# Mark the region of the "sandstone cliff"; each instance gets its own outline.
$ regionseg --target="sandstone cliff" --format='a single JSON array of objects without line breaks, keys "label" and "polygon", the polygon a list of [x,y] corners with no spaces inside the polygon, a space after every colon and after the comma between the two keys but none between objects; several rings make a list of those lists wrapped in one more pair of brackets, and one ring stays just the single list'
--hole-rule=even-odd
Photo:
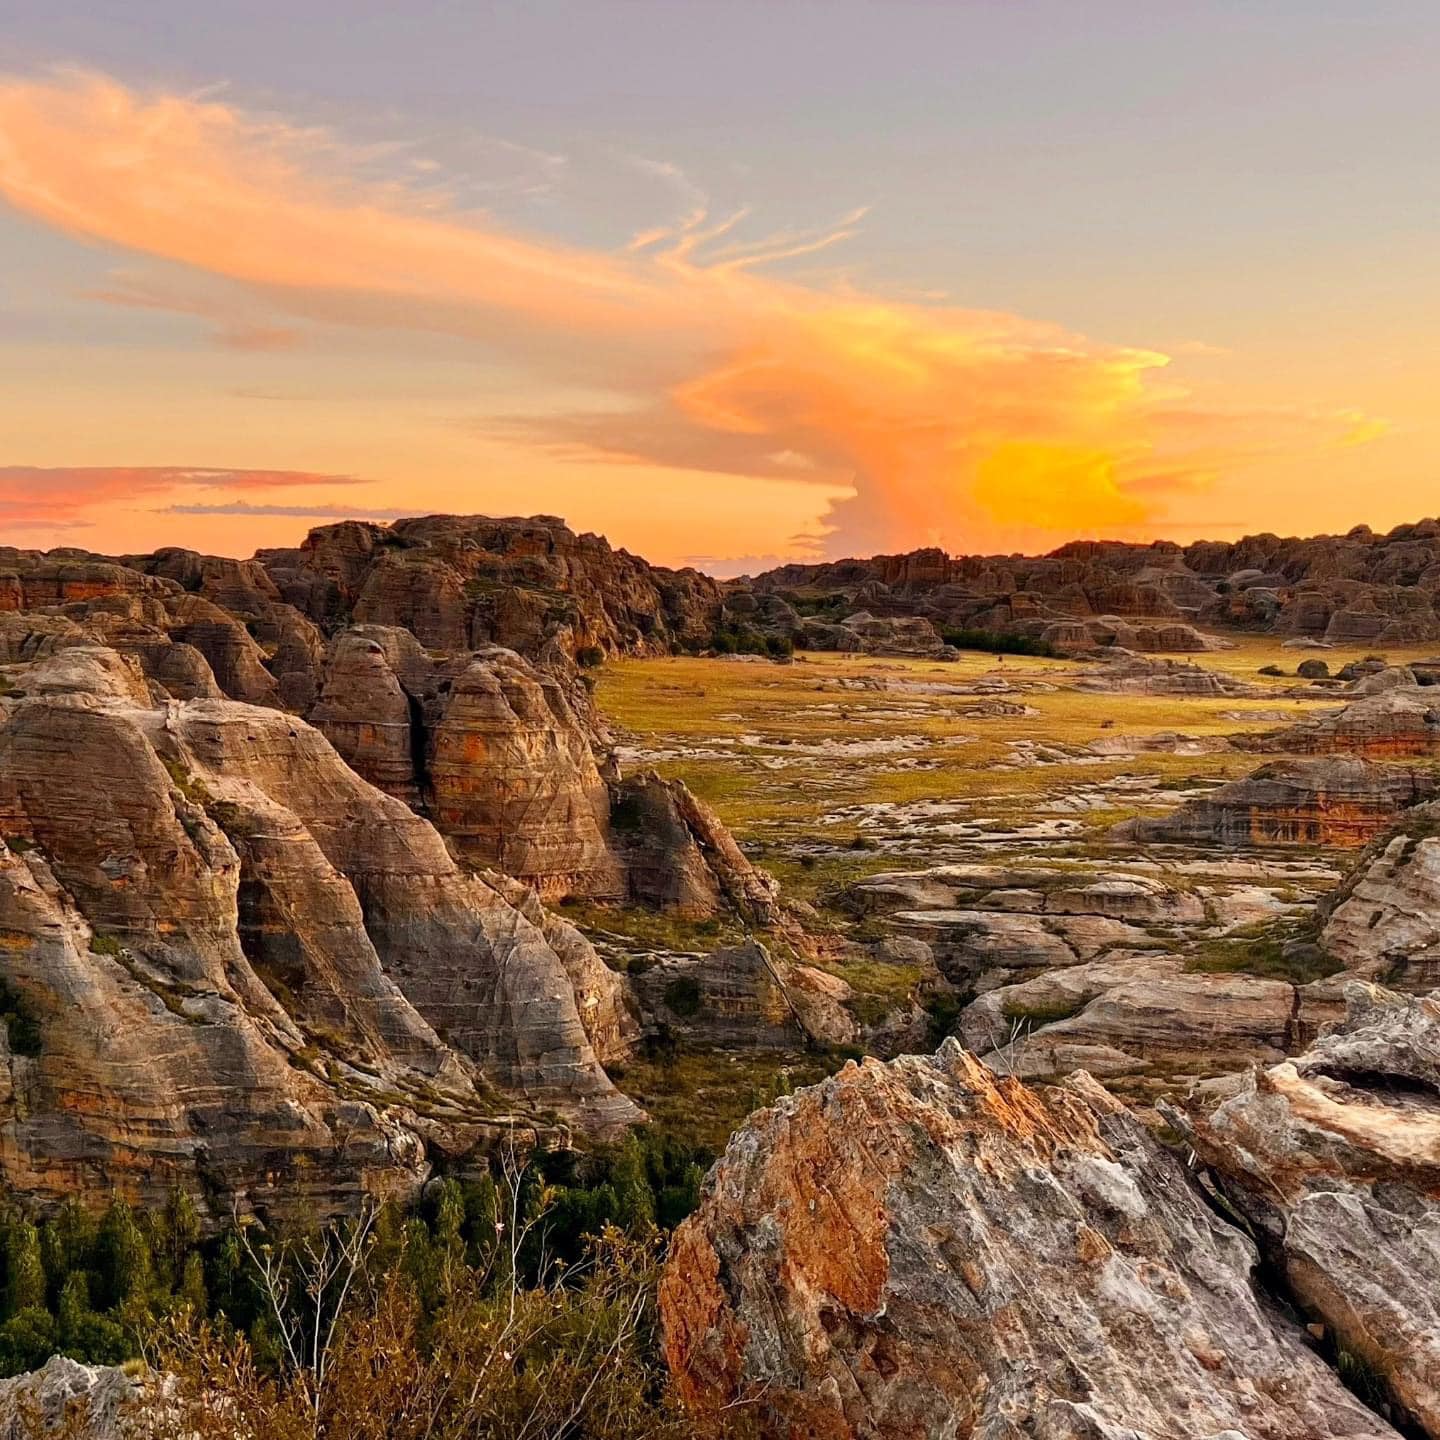
[{"label": "sandstone cliff", "polygon": [[[5,701],[0,740],[0,914],[11,1025],[0,1094],[0,1169],[11,1188],[42,1201],[103,1187],[154,1200],[176,1179],[203,1199],[233,1196],[257,1206],[310,1206],[321,1213],[352,1206],[358,1193],[412,1194],[428,1173],[427,1147],[462,1155],[516,1123],[532,1133],[551,1110],[603,1132],[639,1118],[601,1072],[576,1002],[575,977],[600,965],[571,931],[561,948],[504,894],[504,882],[461,870],[429,824],[352,773],[318,732],[282,711],[210,699],[151,706],[135,692],[140,679],[115,652],[72,649],[32,666],[34,691]],[[61,689],[45,683],[59,663],[67,670]]]}]

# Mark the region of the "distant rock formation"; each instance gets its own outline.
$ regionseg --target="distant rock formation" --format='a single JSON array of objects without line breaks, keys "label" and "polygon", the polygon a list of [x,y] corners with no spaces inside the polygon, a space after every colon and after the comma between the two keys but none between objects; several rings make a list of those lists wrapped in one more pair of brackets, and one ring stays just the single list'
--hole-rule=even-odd
[{"label": "distant rock formation", "polygon": [[789,564],[747,580],[746,587],[801,607],[831,599],[876,615],[917,615],[943,626],[1024,636],[1072,650],[1117,645],[1133,650],[1201,650],[1207,643],[1196,627],[1249,629],[1344,644],[1398,644],[1440,638],[1440,520],[1425,520],[1378,535],[1361,525],[1345,535],[1300,539],[1261,534],[1230,542],[1132,544],[1125,542],[1072,542],[1043,557],[950,555],[938,549],[812,564]]},{"label": "distant rock formation", "polygon": [[439,515],[398,521],[389,526],[353,521],[317,528],[298,548],[261,551],[256,560],[286,601],[328,633],[352,623],[397,626],[410,630],[426,649],[460,651],[498,644],[535,660],[557,650],[575,657],[592,647],[605,654],[669,652],[673,645],[697,648],[710,642],[721,605],[719,583],[693,570],[672,571],[653,566],[591,534],[577,535],[556,517],[501,519]]},{"label": "distant rock formation", "polygon": [[[659,1292],[666,1356],[685,1402],[702,1411],[743,1404],[764,1437],[893,1440],[926,1436],[1114,1440],[1143,1436],[1265,1436],[1272,1440],[1393,1440],[1396,1431],[1360,1403],[1255,1288],[1256,1249],[1242,1233],[1219,1218],[1173,1156],[1087,1075],[1044,1090],[997,1078],[951,1040],[936,1057],[862,1062],[749,1118],[709,1177],[700,1210],[677,1230]],[[1434,1273],[1417,1256],[1405,1290]]]},{"label": "distant rock formation", "polygon": [[1360,698],[1338,711],[1311,715],[1294,725],[1256,735],[1234,737],[1235,745],[1262,752],[1297,754],[1354,754],[1376,759],[1401,759],[1440,755],[1440,701],[1433,690],[1414,688],[1394,688]]},{"label": "distant rock formation", "polygon": [[1167,816],[1126,821],[1111,830],[1110,837],[1115,843],[1208,844],[1242,847],[1307,845],[1361,847],[1391,826],[1402,810],[1435,797],[1440,780],[1430,771],[1373,763],[1351,755],[1324,758],[1278,761],[1261,767],[1243,779],[1231,782],[1185,804]]}]

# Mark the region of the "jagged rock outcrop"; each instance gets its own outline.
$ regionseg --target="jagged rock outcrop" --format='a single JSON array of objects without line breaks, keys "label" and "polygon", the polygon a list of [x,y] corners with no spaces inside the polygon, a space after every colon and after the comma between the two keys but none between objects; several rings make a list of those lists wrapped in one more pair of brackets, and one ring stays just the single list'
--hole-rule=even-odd
[{"label": "jagged rock outcrop", "polygon": [[834,624],[808,619],[801,623],[800,643],[807,648],[876,655],[939,659],[953,659],[959,653],[944,642],[930,621],[922,617],[880,617],[865,611],[859,611]]},{"label": "jagged rock outcrop", "polygon": [[309,1206],[321,1214],[354,1205],[358,1193],[411,1195],[428,1173],[427,1145],[461,1156],[514,1122],[534,1130],[533,1108],[550,1107],[603,1132],[639,1116],[601,1072],[578,1012],[570,975],[580,971],[495,884],[459,868],[427,822],[353,774],[316,730],[279,711],[211,699],[151,708],[115,681],[122,657],[72,648],[33,667],[93,665],[94,685],[5,701],[0,753],[0,927],[5,937],[3,979],[25,1022],[6,1045],[0,1099],[0,1169],[10,1187],[42,1204],[99,1187],[155,1200],[176,1180],[202,1199],[233,1196],[261,1208]]},{"label": "jagged rock outcrop", "polygon": [[637,997],[651,1017],[671,1031],[718,1048],[795,1050],[810,1044],[831,1045],[854,1044],[860,1030],[844,1006],[850,992],[844,981],[813,968],[776,959],[765,946],[753,940],[737,946],[723,947],[703,957],[670,956],[633,977]]},{"label": "jagged rock outcrop", "polygon": [[686,916],[703,918],[728,909],[748,925],[769,929],[784,921],[777,887],[769,875],[752,865],[714,811],[679,781],[666,781],[652,771],[643,771],[614,783],[609,820],[612,840],[624,870],[630,898]]},{"label": "jagged rock outcrop", "polygon": [[0,1440],[39,1440],[47,1434],[70,1440],[120,1440],[139,1435],[141,1427],[132,1423],[142,1396],[141,1386],[120,1367],[85,1365],[57,1354],[38,1370],[0,1380]]},{"label": "jagged rock outcrop", "polygon": [[353,521],[317,528],[299,548],[262,551],[256,558],[285,600],[329,632],[350,623],[405,627],[428,649],[463,650],[497,644],[536,660],[553,650],[575,656],[592,647],[607,653],[668,653],[673,644],[695,649],[709,643],[720,613],[721,593],[718,583],[692,570],[672,571],[654,567],[594,535],[577,535],[556,517],[500,519],[440,515],[400,521],[388,526]]},{"label": "jagged rock outcrop", "polygon": [[1388,1392],[1398,1413],[1425,1436],[1440,1436],[1440,1148],[1440,1004],[1353,985],[1349,1018],[1297,1059],[1241,1078],[1234,1094],[1212,1109],[1199,1096],[1180,1114],[1170,1111],[1232,1205],[1251,1223],[1269,1260],[1307,1316],[1324,1327],[1328,1341]]},{"label": "jagged rock outcrop", "polygon": [[1302,845],[1360,847],[1391,826],[1402,810],[1435,797],[1440,784],[1432,771],[1369,762],[1354,756],[1333,757],[1274,762],[1187,803],[1167,816],[1126,821],[1109,832],[1113,842],[1212,845],[1255,847]]},{"label": "jagged rock outcrop", "polygon": [[1134,694],[1210,698],[1245,698],[1265,693],[1233,677],[1192,663],[1143,657],[1124,650],[1105,657],[1100,664],[1086,668],[1076,678],[1076,689],[1114,694]]},{"label": "jagged rock outcrop", "polygon": [[1356,754],[1375,759],[1415,758],[1440,754],[1440,701],[1428,698],[1431,692],[1414,687],[1394,688],[1355,700],[1341,711],[1312,714],[1293,726],[1255,735],[1236,737],[1236,744],[1261,752],[1300,754]]},{"label": "jagged rock outcrop", "polygon": [[1255,1247],[1209,1208],[1178,1162],[1087,1075],[1045,1090],[998,1078],[952,1041],[936,1056],[865,1062],[750,1117],[708,1179],[699,1211],[677,1230],[659,1292],[666,1356],[686,1403],[702,1411],[742,1402],[765,1437],[886,1440],[930,1436],[1055,1440],[1254,1436],[1285,1440],[1394,1437],[1392,1428],[1362,1405],[1254,1289]]},{"label": "jagged rock outcrop", "polygon": [[747,588],[815,605],[836,596],[884,615],[918,615],[954,628],[988,630],[1046,640],[1062,648],[1122,645],[1131,650],[1206,649],[1209,637],[1195,627],[1252,629],[1339,644],[1396,644],[1440,637],[1440,520],[1425,520],[1378,535],[1361,525],[1342,536],[1287,538],[1262,533],[1233,542],[1071,542],[1044,556],[951,556],[933,547],[898,555],[783,566],[746,581]]},{"label": "jagged rock outcrop", "polygon": [[1440,988],[1440,806],[1431,803],[1406,812],[1397,828],[1371,844],[1336,892],[1321,903],[1321,949],[1354,975],[1418,994]]}]

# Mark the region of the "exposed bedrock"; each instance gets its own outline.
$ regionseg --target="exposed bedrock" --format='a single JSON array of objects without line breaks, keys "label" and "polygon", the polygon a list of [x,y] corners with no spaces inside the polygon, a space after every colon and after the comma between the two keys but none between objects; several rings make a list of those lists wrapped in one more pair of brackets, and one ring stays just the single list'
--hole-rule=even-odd
[{"label": "exposed bedrock", "polygon": [[1360,847],[1391,826],[1403,809],[1433,798],[1440,786],[1433,771],[1370,762],[1358,757],[1338,756],[1274,762],[1185,804],[1167,816],[1126,821],[1110,831],[1115,842],[1265,847],[1298,845]]},{"label": "exposed bedrock", "polygon": [[1259,751],[1298,754],[1349,753],[1376,759],[1416,758],[1440,755],[1440,703],[1433,688],[1398,687],[1353,701],[1342,710],[1313,715],[1295,725],[1260,734],[1233,737],[1238,747]]},{"label": "exposed bedrock", "polygon": [[1440,1153],[1440,1004],[1356,984],[1350,988],[1350,1016],[1297,1059],[1239,1078],[1230,1097],[1211,1109],[1201,1096],[1172,1114],[1230,1202],[1251,1223],[1265,1253],[1307,1316],[1324,1326],[1330,1344],[1383,1388],[1419,1433],[1440,1437]]},{"label": "exposed bedrock", "polygon": [[886,1440],[930,1436],[1055,1440],[1220,1437],[1308,1440],[1394,1436],[1391,1426],[1359,1403],[1307,1344],[1304,1332],[1274,1311],[1254,1289],[1255,1246],[1211,1210],[1174,1155],[1155,1144],[1135,1118],[1085,1074],[1049,1089],[998,1078],[951,1040],[936,1056],[862,1062],[749,1118],[708,1178],[700,1209],[676,1233],[659,1292],[666,1356],[685,1401],[701,1411],[744,1403],[765,1437]]},{"label": "exposed bedrock", "polygon": [[1440,805],[1430,803],[1407,811],[1396,828],[1370,845],[1339,888],[1322,902],[1319,942],[1323,950],[1357,978],[1365,978],[1414,993],[1425,993],[1440,988]]},{"label": "exposed bedrock", "polygon": [[0,1162],[11,1187],[42,1202],[97,1187],[155,1199],[176,1179],[201,1194],[236,1194],[259,1207],[282,1203],[330,1212],[352,1205],[360,1193],[412,1193],[428,1174],[427,1145],[461,1155],[542,1107],[604,1132],[639,1116],[600,1071],[581,1004],[608,1054],[623,1050],[629,1036],[615,987],[583,940],[528,897],[506,898],[507,882],[461,871],[427,822],[355,776],[316,730],[278,711],[207,699],[151,710],[114,685],[122,657],[73,649],[34,667],[94,665],[93,687],[8,701],[0,742],[0,925],[5,939],[0,971],[25,1023],[10,1032],[0,1117]]}]

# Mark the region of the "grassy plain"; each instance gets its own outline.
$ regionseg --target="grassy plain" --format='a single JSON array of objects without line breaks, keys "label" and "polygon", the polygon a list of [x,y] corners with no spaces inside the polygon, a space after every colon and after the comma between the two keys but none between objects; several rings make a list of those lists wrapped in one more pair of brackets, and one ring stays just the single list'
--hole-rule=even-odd
[{"label": "grassy plain", "polygon": [[[1343,699],[1291,697],[1300,660],[1320,654],[1333,670],[1368,653],[1364,647],[1330,651],[1286,650],[1275,638],[1247,636],[1232,649],[1182,657],[1260,687],[1256,699],[1157,697],[1076,690],[1077,661],[967,653],[951,663],[808,653],[790,663],[685,657],[609,662],[598,675],[597,700],[619,740],[626,770],[647,766],[685,782],[716,809],[749,854],[776,876],[788,896],[818,907],[809,929],[836,937],[821,963],[852,984],[857,1017],[871,1021],[915,992],[919,968],[842,941],[872,938],[837,902],[847,884],[868,874],[965,860],[1034,861],[1088,868],[1136,856],[1113,852],[1105,834],[1119,819],[1170,809],[1188,791],[1248,772],[1259,762],[1250,752],[1207,748],[1205,742],[1246,730],[1267,730]],[[620,1083],[663,1124],[715,1145],[747,1111],[789,1080],[803,1084],[839,1061],[812,1056],[738,1056],[696,1052],[630,1064]],[[663,918],[582,913],[574,916],[597,939],[623,934],[635,945],[704,950],[731,938],[672,930]],[[1277,938],[1266,933],[1217,943],[1193,957],[1194,968],[1288,975]],[[1164,748],[1103,755],[1086,749],[1096,742],[1139,741],[1169,732],[1194,738],[1187,754]],[[1433,646],[1387,652],[1397,662],[1430,654]],[[1183,868],[1166,877],[1182,889],[1195,882]],[[1001,713],[996,699],[1024,707],[1028,713]],[[1270,664],[1286,670],[1282,678],[1257,673]],[[986,695],[986,688],[1001,679],[1008,688]]]}]

